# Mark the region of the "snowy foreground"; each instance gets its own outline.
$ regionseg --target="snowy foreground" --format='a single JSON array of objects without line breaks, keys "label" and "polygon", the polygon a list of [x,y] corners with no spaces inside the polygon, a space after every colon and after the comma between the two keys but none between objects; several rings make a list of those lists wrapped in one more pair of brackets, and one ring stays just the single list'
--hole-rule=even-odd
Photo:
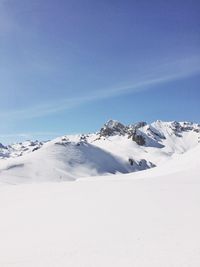
[{"label": "snowy foreground", "polygon": [[175,158],[158,167],[137,173],[125,174],[87,178],[71,182],[23,184],[13,186],[4,184],[0,186],[0,266],[30,267],[72,266],[79,267],[134,267],[169,267],[200,267],[200,261],[200,144],[186,153]]}]

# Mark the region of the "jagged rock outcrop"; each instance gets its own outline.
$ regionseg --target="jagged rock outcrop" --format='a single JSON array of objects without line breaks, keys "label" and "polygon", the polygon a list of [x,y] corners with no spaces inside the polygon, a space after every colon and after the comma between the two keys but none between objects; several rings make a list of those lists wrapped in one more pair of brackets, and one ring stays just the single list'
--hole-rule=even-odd
[{"label": "jagged rock outcrop", "polygon": [[132,130],[136,130],[141,128],[147,125],[147,123],[143,121],[139,122],[138,122],[134,124],[129,125],[129,129]]},{"label": "jagged rock outcrop", "polygon": [[165,122],[158,120],[148,125],[146,122],[139,122],[127,126],[115,120],[109,120],[101,129],[98,134],[99,138],[104,137],[114,136],[115,135],[124,136],[126,135],[140,146],[151,146],[161,148],[163,147],[163,140],[167,140],[165,139],[168,138],[168,135],[174,135],[178,137],[182,137],[183,132],[194,131],[192,132],[200,133],[200,125],[198,124],[187,122],[179,122],[175,121],[169,122]]},{"label": "jagged rock outcrop", "polygon": [[104,137],[116,135],[125,135],[128,131],[127,132],[127,127],[125,126],[121,123],[115,120],[109,120],[108,122],[104,124],[104,125],[100,130],[99,134],[101,135],[99,136],[104,136]]},{"label": "jagged rock outcrop", "polygon": [[126,126],[119,122],[115,120],[109,120],[101,129],[99,133],[100,137],[106,137],[116,135],[125,135],[127,134],[129,138],[130,138],[134,141],[139,145],[145,145],[145,139],[137,130],[147,125],[146,122],[140,122],[127,126]]},{"label": "jagged rock outcrop", "polygon": [[6,149],[8,148],[1,143],[0,144],[0,149]]},{"label": "jagged rock outcrop", "polygon": [[155,167],[157,166],[151,162],[148,162],[144,159],[139,160],[139,161],[132,159],[134,158],[129,158],[128,160],[131,166],[133,166],[135,170],[140,171],[138,170],[143,170]]},{"label": "jagged rock outcrop", "polygon": [[138,145],[143,146],[146,144],[145,139],[141,134],[137,134],[136,130],[132,135],[133,136],[131,136],[133,141],[135,141]]},{"label": "jagged rock outcrop", "polygon": [[129,138],[130,138],[134,141],[139,145],[142,146],[146,144],[145,139],[145,138],[141,133],[139,130],[141,128],[147,125],[147,123],[145,122],[137,122],[137,123],[130,125],[129,126],[128,133],[129,131]]}]

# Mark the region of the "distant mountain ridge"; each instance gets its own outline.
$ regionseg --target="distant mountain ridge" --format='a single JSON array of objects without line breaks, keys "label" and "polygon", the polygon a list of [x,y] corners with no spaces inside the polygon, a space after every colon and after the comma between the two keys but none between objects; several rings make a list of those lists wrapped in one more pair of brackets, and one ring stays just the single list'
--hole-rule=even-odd
[{"label": "distant mountain ridge", "polygon": [[81,177],[120,173],[128,173],[148,169],[162,164],[171,159],[176,155],[181,155],[198,145],[200,141],[200,124],[188,122],[164,122],[159,120],[149,124],[145,122],[140,122],[129,125],[125,125],[115,120],[108,120],[98,132],[90,134],[66,135],[47,142],[32,141],[28,141],[8,146],[0,145],[0,180],[8,180],[14,183],[20,181],[27,182],[31,181],[62,180],[74,180]]},{"label": "distant mountain ridge", "polygon": [[37,141],[39,140],[33,141],[28,140],[28,141],[21,142],[13,144],[6,146],[0,143],[0,159],[3,158],[18,157],[34,151],[42,147],[45,142]]}]

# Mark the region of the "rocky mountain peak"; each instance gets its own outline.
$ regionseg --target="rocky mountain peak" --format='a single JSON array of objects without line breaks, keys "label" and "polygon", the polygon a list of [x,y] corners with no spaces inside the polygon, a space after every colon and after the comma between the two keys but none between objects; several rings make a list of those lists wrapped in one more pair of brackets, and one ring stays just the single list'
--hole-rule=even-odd
[{"label": "rocky mountain peak", "polygon": [[120,135],[124,135],[127,131],[127,127],[118,121],[114,120],[109,120],[109,121],[105,123],[103,127],[101,128],[99,134],[100,132],[100,136],[109,136],[118,135],[116,134]]}]

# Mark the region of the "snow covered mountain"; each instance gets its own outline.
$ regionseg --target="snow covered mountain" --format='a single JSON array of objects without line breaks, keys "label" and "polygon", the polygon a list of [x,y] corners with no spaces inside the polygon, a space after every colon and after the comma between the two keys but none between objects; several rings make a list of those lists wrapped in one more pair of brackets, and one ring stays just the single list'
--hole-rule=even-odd
[{"label": "snow covered mountain", "polygon": [[142,122],[126,126],[117,121],[110,120],[96,133],[92,134],[68,135],[60,137],[48,142],[33,142],[29,141],[18,144],[8,146],[0,145],[0,181],[4,183],[13,183],[39,181],[51,181],[74,180],[81,177],[94,176],[121,173],[128,173],[148,169],[162,164],[178,155],[182,154],[195,147],[200,141],[200,125],[188,122],[169,122],[157,121],[149,124]]},{"label": "snow covered mountain", "polygon": [[[0,160],[0,210],[1,214],[0,227],[0,266],[29,267],[36,266],[40,267],[91,266],[128,267],[137,266],[146,267],[175,266],[180,267],[187,266],[196,267],[200,266],[200,233],[199,229],[200,219],[199,211],[200,201],[200,160],[199,125],[190,123],[163,122],[158,121],[149,125],[142,123],[126,126],[115,121],[108,121],[98,133],[85,135],[64,136],[42,144],[34,152],[30,143],[26,143],[28,148],[23,155],[14,153]],[[75,180],[77,182],[57,183],[50,183],[50,181]],[[37,181],[45,181],[45,183],[22,184]],[[1,149],[6,151],[6,147],[2,145]],[[106,174],[117,173],[116,175],[102,175]],[[10,184],[20,184],[17,186],[10,186]],[[147,168],[148,170],[135,172]]]}]

